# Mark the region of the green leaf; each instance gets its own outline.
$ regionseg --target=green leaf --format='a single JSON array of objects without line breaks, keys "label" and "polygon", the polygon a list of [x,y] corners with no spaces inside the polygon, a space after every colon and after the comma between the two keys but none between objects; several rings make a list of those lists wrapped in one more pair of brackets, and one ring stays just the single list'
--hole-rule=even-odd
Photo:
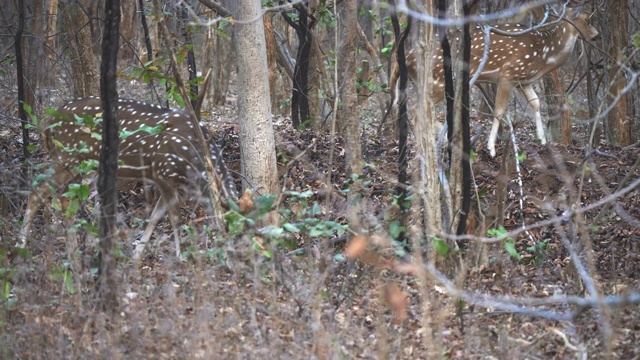
[{"label": "green leaf", "polygon": [[433,245],[438,254],[445,258],[448,257],[450,248],[446,242],[446,241],[436,237],[432,238]]},{"label": "green leaf", "polygon": [[65,212],[65,216],[68,218],[72,215],[76,214],[78,211],[80,206],[80,202],[76,199],[72,199],[70,202],[68,207]]},{"label": "green leaf", "polygon": [[513,239],[509,238],[504,241],[504,245],[505,249],[510,255],[511,256],[515,258],[519,261],[523,258],[521,256],[518,252],[515,246],[515,242]]},{"label": "green leaf", "polygon": [[274,226],[267,226],[263,228],[260,231],[261,234],[268,238],[274,239],[282,237],[284,233],[284,229],[280,227]]},{"label": "green leaf", "polygon": [[73,283],[73,278],[70,272],[66,271],[68,272],[65,272],[65,281],[64,281],[66,289],[69,294],[73,294],[75,293],[75,289]]},{"label": "green leaf", "polygon": [[51,206],[57,211],[62,211],[62,207],[60,199],[57,197],[53,197],[51,201]]},{"label": "green leaf", "polygon": [[299,233],[300,231],[300,230],[295,224],[291,223],[285,223],[283,226],[284,229],[289,232],[294,233]]},{"label": "green leaf", "polygon": [[332,298],[328,290],[326,289],[322,289],[324,290],[320,290],[319,294],[321,298],[328,299]]},{"label": "green leaf", "polygon": [[403,226],[400,226],[399,222],[397,221],[392,221],[389,225],[389,232],[390,236],[394,239],[398,239],[399,235],[407,229]]},{"label": "green leaf", "polygon": [[158,125],[154,127],[153,127],[146,125],[142,125],[139,129],[138,131],[143,131],[148,133],[151,135],[156,135],[163,131],[166,128],[162,125]]},{"label": "green leaf", "polygon": [[496,237],[500,237],[505,235],[508,233],[504,226],[501,226],[496,229],[488,229],[487,232],[488,235]]},{"label": "green leaf", "polygon": [[235,212],[238,213],[240,212],[239,206],[237,204],[233,199],[228,198],[228,204],[230,208],[230,210]]},{"label": "green leaf", "polygon": [[77,195],[80,200],[84,200],[88,199],[90,193],[90,189],[89,186],[82,184],[81,184],[79,188],[75,191]]},{"label": "green leaf", "polygon": [[30,105],[26,103],[23,103],[23,108],[27,114],[31,114],[32,113],[32,109]]},{"label": "green leaf", "polygon": [[632,42],[635,48],[640,48],[640,32],[636,32],[632,37]]},{"label": "green leaf", "polygon": [[312,216],[320,215],[322,214],[322,210],[318,203],[314,203],[309,210],[309,215]]},{"label": "green leaf", "polygon": [[268,194],[257,197],[254,201],[254,211],[260,216],[262,216],[270,211],[272,206],[276,199],[276,196],[272,194]]},{"label": "green leaf", "polygon": [[46,127],[45,130],[50,130],[56,128],[54,127],[58,127],[62,125],[62,122],[58,122],[54,123]]},{"label": "green leaf", "polygon": [[59,141],[55,139],[51,139],[55,146],[59,149],[63,149],[64,147],[64,145]]},{"label": "green leaf", "polygon": [[391,53],[393,49],[394,43],[389,41],[385,47],[381,49],[381,52],[384,56],[389,57],[391,56]]}]

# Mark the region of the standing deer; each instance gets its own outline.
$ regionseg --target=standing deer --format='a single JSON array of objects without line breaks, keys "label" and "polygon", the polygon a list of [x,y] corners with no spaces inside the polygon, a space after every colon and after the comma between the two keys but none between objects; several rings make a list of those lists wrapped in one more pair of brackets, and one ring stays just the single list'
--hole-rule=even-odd
[{"label": "standing deer", "polygon": [[[558,22],[524,34],[508,36],[504,33],[521,33],[529,27],[521,24],[506,24],[493,26],[501,33],[491,32],[487,59],[477,79],[479,83],[497,83],[494,118],[488,142],[488,147],[493,158],[496,154],[495,145],[501,119],[507,107],[513,88],[517,87],[525,97],[535,113],[537,136],[543,145],[547,144],[540,112],[540,101],[532,86],[533,83],[565,63],[573,51],[574,45],[579,38],[592,40],[598,36],[598,32],[589,22],[589,15],[577,8],[571,10],[569,15]],[[470,77],[474,77],[485,52],[485,34],[482,28],[477,26],[471,35]],[[442,62],[443,54],[440,47],[434,57],[436,67],[433,72],[433,101],[438,104],[444,100],[444,68]],[[417,81],[416,53],[412,50],[407,54],[406,61],[409,71],[409,76],[413,81]],[[399,70],[396,62],[390,74],[390,84],[394,90],[399,80]]]},{"label": "standing deer", "polygon": [[[168,212],[174,235],[177,255],[180,255],[180,216],[178,206],[179,194],[194,195],[208,200],[208,180],[206,176],[203,154],[188,113],[182,110],[170,109],[134,101],[120,99],[118,116],[120,132],[129,133],[119,144],[119,164],[117,176],[120,180],[143,181],[155,184],[160,191],[160,198],[150,217],[148,225],[134,252],[133,259],[139,259],[157,224]],[[81,118],[100,118],[102,111],[101,100],[97,97],[89,97],[70,101],[59,108],[55,114],[43,121],[44,143],[52,159],[54,171],[52,185],[57,189],[64,189],[71,181],[79,182],[80,175],[73,169],[85,160],[99,160],[101,144],[92,133],[101,134],[101,121],[92,120],[97,124],[92,130]],[[235,186],[220,153],[209,132],[201,122],[201,128],[207,139],[216,174],[220,178],[222,197],[236,198]],[[29,230],[41,200],[50,196],[49,184],[43,183],[30,194],[20,236],[20,243],[24,248]],[[84,151],[70,151],[78,146],[83,147]],[[213,207],[205,203],[209,212]]]}]

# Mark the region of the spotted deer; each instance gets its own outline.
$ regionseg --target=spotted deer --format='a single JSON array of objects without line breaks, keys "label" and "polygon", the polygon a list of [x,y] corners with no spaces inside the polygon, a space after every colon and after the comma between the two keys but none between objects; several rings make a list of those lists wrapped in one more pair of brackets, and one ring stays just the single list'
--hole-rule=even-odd
[{"label": "spotted deer", "polygon": [[[119,147],[119,163],[117,175],[119,180],[142,181],[155,184],[159,190],[160,198],[151,215],[147,227],[134,251],[133,258],[139,259],[157,224],[168,212],[173,231],[177,255],[180,255],[180,216],[178,206],[179,196],[195,196],[198,200],[209,199],[208,193],[209,189],[201,146],[198,142],[188,112],[134,101],[120,99],[118,106],[119,126],[121,133],[129,135],[121,139]],[[74,168],[84,161],[99,160],[101,144],[94,134],[101,134],[101,100],[96,96],[69,101],[43,122],[44,144],[51,157],[54,173],[50,183],[57,190],[64,189],[69,183],[80,181],[80,176]],[[218,149],[204,123],[199,123],[208,143],[211,159],[214,165],[221,196],[236,198],[235,186]],[[34,217],[42,200],[50,196],[49,184],[43,183],[30,194],[20,236],[20,245],[24,247]],[[97,124],[92,130],[82,118],[89,119]],[[212,205],[205,202],[205,207],[212,212]],[[73,148],[85,150],[73,152]]]},{"label": "spotted deer", "polygon": [[[492,127],[488,141],[488,147],[492,157],[496,156],[495,145],[501,119],[507,107],[513,88],[517,87],[525,97],[534,111],[537,135],[542,144],[546,144],[545,133],[540,111],[540,100],[531,85],[548,73],[558,68],[565,63],[573,51],[574,46],[579,38],[591,40],[598,36],[598,31],[589,22],[589,15],[577,9],[568,9],[569,14],[558,21],[533,31],[525,32],[530,26],[519,24],[506,24],[492,26],[497,31],[491,31],[489,41],[488,57],[477,79],[479,83],[497,83],[496,96]],[[476,26],[471,35],[470,77],[477,72],[485,51],[485,33],[482,27]],[[439,46],[437,52],[434,56],[435,67],[433,73],[433,101],[438,104],[444,100],[444,72],[442,51]],[[413,81],[417,81],[416,53],[412,50],[405,57],[410,76]],[[399,71],[397,62],[392,69],[390,77],[390,84],[393,90],[398,85]],[[514,36],[505,35],[514,32]]]}]

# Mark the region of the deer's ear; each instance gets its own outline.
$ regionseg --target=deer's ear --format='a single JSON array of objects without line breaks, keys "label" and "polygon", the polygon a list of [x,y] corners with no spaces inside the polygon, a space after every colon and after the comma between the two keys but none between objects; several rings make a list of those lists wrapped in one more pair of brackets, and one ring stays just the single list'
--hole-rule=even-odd
[{"label": "deer's ear", "polygon": [[582,6],[577,6],[579,7],[567,8],[567,18],[572,21],[577,18],[580,14],[582,10]]}]

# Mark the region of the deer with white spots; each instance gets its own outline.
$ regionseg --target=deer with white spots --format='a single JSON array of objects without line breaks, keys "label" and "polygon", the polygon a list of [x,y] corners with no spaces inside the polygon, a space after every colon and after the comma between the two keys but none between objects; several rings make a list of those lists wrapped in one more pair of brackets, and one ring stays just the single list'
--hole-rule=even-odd
[{"label": "deer with white spots", "polygon": [[[525,32],[529,27],[521,24],[506,24],[492,26],[500,32],[491,31],[489,41],[488,57],[480,72],[477,83],[497,83],[494,118],[488,142],[488,147],[492,157],[496,156],[495,145],[501,119],[507,107],[513,88],[517,87],[526,98],[534,113],[537,135],[542,144],[546,144],[545,133],[540,111],[540,100],[531,85],[548,73],[558,68],[565,63],[573,51],[574,46],[579,38],[591,40],[597,37],[598,32],[589,22],[589,15],[577,9],[568,9],[569,14],[558,22],[547,25],[533,31]],[[485,52],[485,31],[480,27],[476,27],[471,34],[470,76],[473,77],[477,71]],[[438,46],[438,52],[434,56],[436,67],[433,71],[433,101],[438,104],[444,100],[444,73],[442,49]],[[410,76],[413,81],[417,81],[416,53],[412,50],[405,56]],[[398,83],[400,73],[396,62],[390,74],[390,85],[394,90]],[[523,33],[508,37],[507,33]],[[395,101],[397,89],[393,95]]]},{"label": "deer with white spots", "polygon": [[[159,190],[160,198],[151,215],[146,229],[134,251],[134,260],[140,257],[157,224],[168,212],[174,235],[177,255],[180,255],[180,216],[178,207],[179,195],[194,196],[199,200],[208,198],[209,189],[202,152],[187,111],[166,108],[134,101],[120,99],[118,116],[120,132],[126,134],[119,144],[119,163],[117,175],[119,180],[142,181],[155,184]],[[85,160],[99,160],[101,142],[95,134],[101,134],[101,119],[102,107],[100,97],[91,97],[73,100],[60,107],[55,114],[44,121],[44,143],[52,159],[54,173],[51,184],[58,190],[64,189],[71,182],[79,182],[81,176],[73,169]],[[200,123],[207,140],[222,198],[236,198],[235,186],[220,153],[208,130]],[[20,236],[21,246],[25,246],[31,224],[42,200],[50,196],[49,184],[43,183],[30,194]],[[89,119],[97,124],[92,130],[82,118]],[[211,212],[211,205],[204,201],[205,207]],[[69,151],[73,149],[85,148],[81,151]]]}]

